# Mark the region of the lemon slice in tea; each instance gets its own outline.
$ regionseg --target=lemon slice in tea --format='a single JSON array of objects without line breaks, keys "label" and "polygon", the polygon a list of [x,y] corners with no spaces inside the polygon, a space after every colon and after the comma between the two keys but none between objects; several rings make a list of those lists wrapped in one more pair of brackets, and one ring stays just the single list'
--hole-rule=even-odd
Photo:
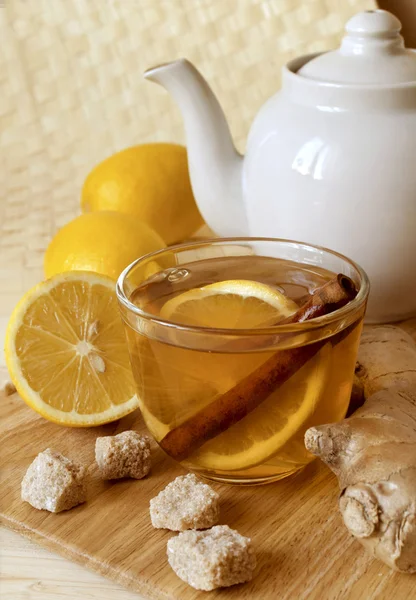
[{"label": "lemon slice in tea", "polygon": [[297,304],[285,295],[267,285],[258,282],[245,280],[229,280],[215,283],[187,291],[173,298],[165,303],[161,310],[160,316],[164,319],[191,326],[222,328],[246,328],[267,327],[292,314],[298,309]]},{"label": "lemon slice in tea", "polygon": [[[314,411],[324,388],[331,354],[329,347],[325,346],[287,381],[246,417],[227,430],[206,443],[190,458],[188,463],[212,470],[236,470],[248,468],[264,462],[275,454],[302,428]],[[185,292],[166,302],[161,311],[161,317],[187,325],[223,328],[248,328],[267,327],[292,314],[299,308],[292,300],[276,290],[264,284],[252,281],[235,280],[216,283]],[[240,373],[233,385],[264,361],[272,355],[269,351],[264,353],[264,360],[261,353],[243,355],[218,355],[218,368],[213,367],[212,372],[219,372],[220,367],[229,374],[235,361],[235,374]],[[193,404],[195,413],[207,403],[205,398],[200,405],[197,392]],[[215,358],[210,356],[210,364]],[[226,390],[217,390],[221,394]],[[192,372],[196,371],[193,363]],[[163,433],[167,434],[165,425]]]},{"label": "lemon slice in tea", "polygon": [[10,375],[20,395],[27,404],[46,418],[59,424],[73,426],[93,426],[113,421],[131,412],[138,407],[133,377],[131,372],[125,335],[118,309],[113,281],[106,277],[88,272],[72,272],[55,276],[31,289],[17,305],[10,319],[6,336],[6,360]]},{"label": "lemon slice in tea", "polygon": [[[159,440],[169,431],[169,423],[181,423],[211,401],[217,394],[227,390],[227,381],[233,386],[240,375],[242,369],[250,368],[245,357],[251,363],[264,362],[261,357],[227,356],[227,377],[224,372],[221,376],[221,389],[215,389],[219,382],[215,374],[223,372],[224,359],[221,354],[210,355],[211,376],[215,379],[212,383],[206,380],[207,366],[205,353],[193,353],[191,368],[189,362],[189,352],[176,347],[174,354],[170,345],[151,344],[145,337],[135,339],[137,351],[139,397],[149,398],[148,404],[140,400],[140,406],[148,426]],[[160,317],[182,324],[210,327],[254,328],[274,323],[296,311],[298,307],[295,303],[280,292],[266,285],[253,281],[231,280],[220,282],[189,290],[167,301],[161,308]]]},{"label": "lemon slice in tea", "polygon": [[331,353],[328,343],[286,382],[246,417],[216,437],[204,444],[192,457],[192,462],[202,467],[215,470],[228,470],[232,471],[251,467],[267,461],[297,434],[314,412],[325,386],[330,363]]}]

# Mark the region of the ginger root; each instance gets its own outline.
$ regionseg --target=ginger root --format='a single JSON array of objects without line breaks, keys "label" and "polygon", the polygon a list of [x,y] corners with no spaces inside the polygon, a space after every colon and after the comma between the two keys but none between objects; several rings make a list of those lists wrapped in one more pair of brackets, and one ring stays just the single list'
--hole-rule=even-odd
[{"label": "ginger root", "polygon": [[416,574],[416,330],[403,323],[403,329],[395,326],[379,326],[364,328],[359,354],[357,374],[364,388],[365,405],[343,422],[310,428],[305,435],[305,444],[308,450],[323,460],[337,476],[341,491],[339,506],[346,527],[371,553],[395,570]]}]

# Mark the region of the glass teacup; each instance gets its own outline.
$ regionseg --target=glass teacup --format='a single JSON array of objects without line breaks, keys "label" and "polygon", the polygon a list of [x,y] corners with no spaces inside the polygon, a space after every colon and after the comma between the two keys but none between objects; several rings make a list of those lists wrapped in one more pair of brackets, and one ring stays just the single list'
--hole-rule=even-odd
[{"label": "glass teacup", "polygon": [[[310,426],[342,420],[348,408],[358,347],[369,288],[367,277],[361,268],[345,257],[329,250],[295,242],[274,239],[234,238],[188,243],[150,254],[132,263],[118,279],[117,294],[126,330],[131,361],[143,417],[150,432],[163,449],[187,468],[207,478],[234,483],[263,483],[286,477],[302,468],[313,459],[303,445],[304,433]],[[356,297],[340,309],[316,319],[295,323],[279,323],[279,304],[297,307],[306,302],[312,292],[339,273],[350,277],[358,290]],[[270,370],[284,359],[289,363],[289,376],[280,377]]]}]

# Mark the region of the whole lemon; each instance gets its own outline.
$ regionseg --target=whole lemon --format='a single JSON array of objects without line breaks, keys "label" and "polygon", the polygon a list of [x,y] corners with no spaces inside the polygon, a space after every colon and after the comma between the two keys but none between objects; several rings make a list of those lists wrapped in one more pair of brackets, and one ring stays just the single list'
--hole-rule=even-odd
[{"label": "whole lemon", "polygon": [[165,143],[154,143],[131,147],[115,154],[97,165],[87,177],[82,190],[81,207],[83,212],[102,210],[113,210],[135,215],[148,224],[159,233],[168,244],[179,242],[189,237],[204,223],[194,199],[189,178],[186,149],[180,145]]},{"label": "whole lemon", "polygon": [[145,223],[136,218],[114,211],[101,211],[82,215],[69,222],[58,231],[47,248],[44,259],[44,270],[47,278],[59,273],[76,270],[91,271],[109,276],[115,280],[127,265],[145,254],[164,248],[165,244],[162,238]]}]

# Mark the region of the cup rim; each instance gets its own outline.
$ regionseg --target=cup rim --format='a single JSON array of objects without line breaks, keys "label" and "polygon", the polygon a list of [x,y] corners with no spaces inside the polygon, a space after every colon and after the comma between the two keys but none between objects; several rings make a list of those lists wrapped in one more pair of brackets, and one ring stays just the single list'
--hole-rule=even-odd
[{"label": "cup rim", "polygon": [[[172,328],[178,330],[196,333],[213,334],[225,336],[241,337],[265,335],[280,333],[291,333],[295,334],[322,328],[347,316],[363,305],[367,298],[370,288],[369,278],[364,270],[359,264],[340,253],[322,246],[282,238],[241,236],[243,237],[225,237],[196,240],[177,244],[143,255],[128,265],[119,276],[116,285],[116,295],[119,303],[129,311],[151,323],[164,327]],[[361,285],[357,295],[354,299],[343,307],[329,314],[306,321],[282,325],[277,324],[271,327],[243,329],[231,328],[215,328],[199,326],[190,326],[163,319],[136,306],[127,297],[124,287],[125,281],[131,271],[140,263],[157,257],[167,252],[182,250],[225,243],[232,244],[237,244],[242,242],[262,242],[286,244],[328,253],[339,258],[349,264],[359,274]]]}]

